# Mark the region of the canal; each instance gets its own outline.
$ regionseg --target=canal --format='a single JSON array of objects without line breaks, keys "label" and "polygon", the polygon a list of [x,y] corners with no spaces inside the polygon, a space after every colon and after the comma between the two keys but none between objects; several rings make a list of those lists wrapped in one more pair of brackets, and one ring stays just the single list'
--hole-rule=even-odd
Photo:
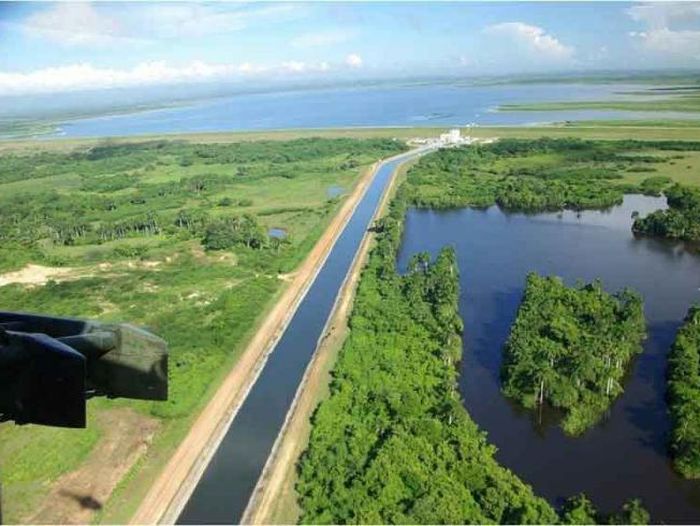
[{"label": "canal", "polygon": [[415,151],[383,163],[378,169],[364,196],[331,251],[329,255],[270,356],[260,376],[244,402],[178,519],[178,524],[229,524],[239,522],[282,426],[305,370],[313,354],[340,289],[392,175],[399,165],[420,152]]}]

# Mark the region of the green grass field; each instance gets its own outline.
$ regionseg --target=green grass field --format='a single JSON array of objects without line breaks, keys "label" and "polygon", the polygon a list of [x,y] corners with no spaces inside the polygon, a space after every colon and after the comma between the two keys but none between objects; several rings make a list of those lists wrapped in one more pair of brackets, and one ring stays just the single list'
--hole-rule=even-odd
[{"label": "green grass field", "polygon": [[[146,458],[128,475],[98,515],[99,521],[126,522],[152,480],[189,428],[193,418],[210,397],[286,284],[278,275],[292,271],[313,246],[347,195],[372,163],[406,148],[402,143],[380,139],[363,140],[340,138],[219,143],[131,142],[72,143],[61,148],[6,150],[0,158],[0,275],[21,270],[28,262],[65,270],[69,275],[43,285],[10,284],[0,287],[0,310],[16,310],[129,322],[149,328],[167,340],[170,346],[169,401],[161,403],[118,400],[93,400],[88,404],[92,421],[113,407],[127,407],[162,423]],[[100,439],[99,425],[83,430],[63,430],[0,424],[0,455],[5,521],[12,523],[27,520],[59,476],[77,468]],[[205,250],[201,243],[207,224],[244,214],[252,216],[263,233],[272,227],[283,229],[288,235],[282,243],[267,241],[259,249],[237,244],[226,250]],[[177,221],[182,210],[197,220],[190,226]],[[344,191],[338,198],[329,196],[330,188]]]}]

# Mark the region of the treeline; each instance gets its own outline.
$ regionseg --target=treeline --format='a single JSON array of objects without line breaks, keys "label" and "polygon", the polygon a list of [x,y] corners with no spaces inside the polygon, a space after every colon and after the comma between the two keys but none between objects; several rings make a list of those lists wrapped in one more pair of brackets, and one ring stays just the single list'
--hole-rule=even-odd
[{"label": "treeline", "polygon": [[652,166],[669,160],[642,153],[651,149],[671,151],[695,151],[700,149],[700,144],[677,141],[588,141],[577,139],[555,139],[543,138],[534,140],[503,139],[491,144],[442,150],[422,158],[409,172],[410,198],[413,205],[430,208],[485,207],[497,204],[506,210],[532,212],[552,211],[564,209],[604,209],[621,203],[625,192],[636,192],[657,195],[668,186],[668,179],[656,176],[646,178],[637,185],[621,182],[627,173],[633,171],[654,171]]},{"label": "treeline", "polygon": [[[206,225],[176,217],[182,212],[197,215],[216,207],[250,207],[253,201],[245,198],[222,197],[222,193],[235,192],[241,182],[314,173],[325,174],[329,171],[356,170],[359,165],[406,150],[405,144],[390,139],[331,139],[312,138],[287,141],[256,141],[225,144],[195,144],[179,141],[150,141],[134,143],[106,142],[87,149],[68,152],[17,153],[0,156],[0,183],[55,177],[79,177],[78,188],[72,180],[68,189],[41,190],[33,188],[19,192],[0,194],[0,241],[18,243],[29,246],[47,239],[58,245],[88,245],[132,237],[179,233],[171,225],[186,223],[189,231],[196,224],[198,231],[192,235],[201,236]],[[178,179],[158,182],[161,175],[171,176],[172,171],[182,174]],[[184,164],[193,168],[183,168],[184,159],[191,161]]]},{"label": "treeline", "polygon": [[558,519],[554,510],[508,470],[501,467],[493,457],[495,451],[463,409],[456,386],[457,363],[461,354],[461,320],[458,315],[458,277],[454,251],[445,248],[433,262],[424,254],[415,257],[406,276],[396,274],[395,260],[406,201],[400,196],[392,204],[390,213],[376,225],[377,239],[359,285],[350,322],[350,332],[333,373],[330,397],[321,403],[314,416],[309,445],[300,462],[297,489],[304,523],[551,523]]},{"label": "treeline", "polygon": [[669,207],[668,209],[655,211],[643,218],[637,218],[633,225],[633,232],[640,234],[692,242],[700,242],[700,191],[679,185],[676,185],[665,191]]},{"label": "treeline", "polygon": [[668,376],[668,390],[667,394],[672,423],[670,447],[675,469],[686,478],[700,478],[700,306],[692,306],[688,313],[684,325],[679,331],[669,357]]},{"label": "treeline", "polygon": [[378,159],[406,150],[406,145],[392,139],[376,138],[359,140],[351,138],[326,139],[322,138],[305,138],[285,141],[241,141],[232,143],[200,144],[174,140],[160,140],[136,142],[119,142],[108,140],[91,147],[66,153],[56,152],[5,153],[0,158],[0,184],[9,182],[48,177],[69,173],[87,177],[114,174],[119,172],[149,170],[168,162],[186,166],[197,164],[231,164],[240,165],[265,163],[269,165],[315,160],[321,157],[343,156],[347,168],[352,168],[353,160],[370,152]]},{"label": "treeline", "polygon": [[254,216],[246,215],[223,218],[216,219],[206,225],[202,243],[205,248],[211,250],[223,250],[232,248],[238,245],[243,245],[253,249],[261,249],[268,245],[270,239],[277,241],[280,239],[270,237]]},{"label": "treeline", "polygon": [[567,288],[559,277],[542,277],[532,272],[528,276],[523,300],[504,350],[504,361],[502,372],[504,394],[529,408],[540,406],[545,402],[566,412],[561,426],[568,434],[579,435],[599,420],[615,398],[623,391],[622,380],[631,357],[642,351],[641,342],[645,334],[645,325],[641,297],[627,288],[615,295],[606,294],[599,282]]}]

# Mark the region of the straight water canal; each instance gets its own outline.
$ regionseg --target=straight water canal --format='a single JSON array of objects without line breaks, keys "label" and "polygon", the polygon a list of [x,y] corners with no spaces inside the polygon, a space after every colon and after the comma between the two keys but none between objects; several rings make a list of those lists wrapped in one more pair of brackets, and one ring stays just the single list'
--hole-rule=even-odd
[{"label": "straight water canal", "polygon": [[177,521],[181,524],[229,524],[239,522],[278,435],[306,368],[314,352],[339,291],[393,173],[402,162],[417,154],[413,152],[382,164],[363,197],[267,361],[261,374],[240,409]]}]

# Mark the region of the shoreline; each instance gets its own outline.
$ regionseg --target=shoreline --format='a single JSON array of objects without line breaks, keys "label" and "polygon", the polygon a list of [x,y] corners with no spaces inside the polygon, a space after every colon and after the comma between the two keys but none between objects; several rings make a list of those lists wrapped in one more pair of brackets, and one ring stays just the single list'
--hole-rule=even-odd
[{"label": "shoreline", "polygon": [[598,123],[590,120],[555,122],[543,122],[519,125],[487,125],[471,127],[459,126],[374,126],[311,128],[297,128],[243,131],[181,132],[119,136],[108,136],[77,138],[62,136],[50,140],[24,139],[0,139],[0,153],[41,149],[45,151],[64,151],[79,148],[88,148],[108,142],[116,144],[145,142],[160,140],[183,141],[195,143],[229,143],[266,140],[289,140],[318,137],[327,138],[394,138],[402,140],[420,137],[435,137],[451,128],[459,128],[463,134],[479,138],[529,138],[547,136],[564,136],[599,139],[629,138],[629,133],[634,133],[639,139],[670,140],[695,140],[700,130],[700,118],[680,120],[602,120]]}]

